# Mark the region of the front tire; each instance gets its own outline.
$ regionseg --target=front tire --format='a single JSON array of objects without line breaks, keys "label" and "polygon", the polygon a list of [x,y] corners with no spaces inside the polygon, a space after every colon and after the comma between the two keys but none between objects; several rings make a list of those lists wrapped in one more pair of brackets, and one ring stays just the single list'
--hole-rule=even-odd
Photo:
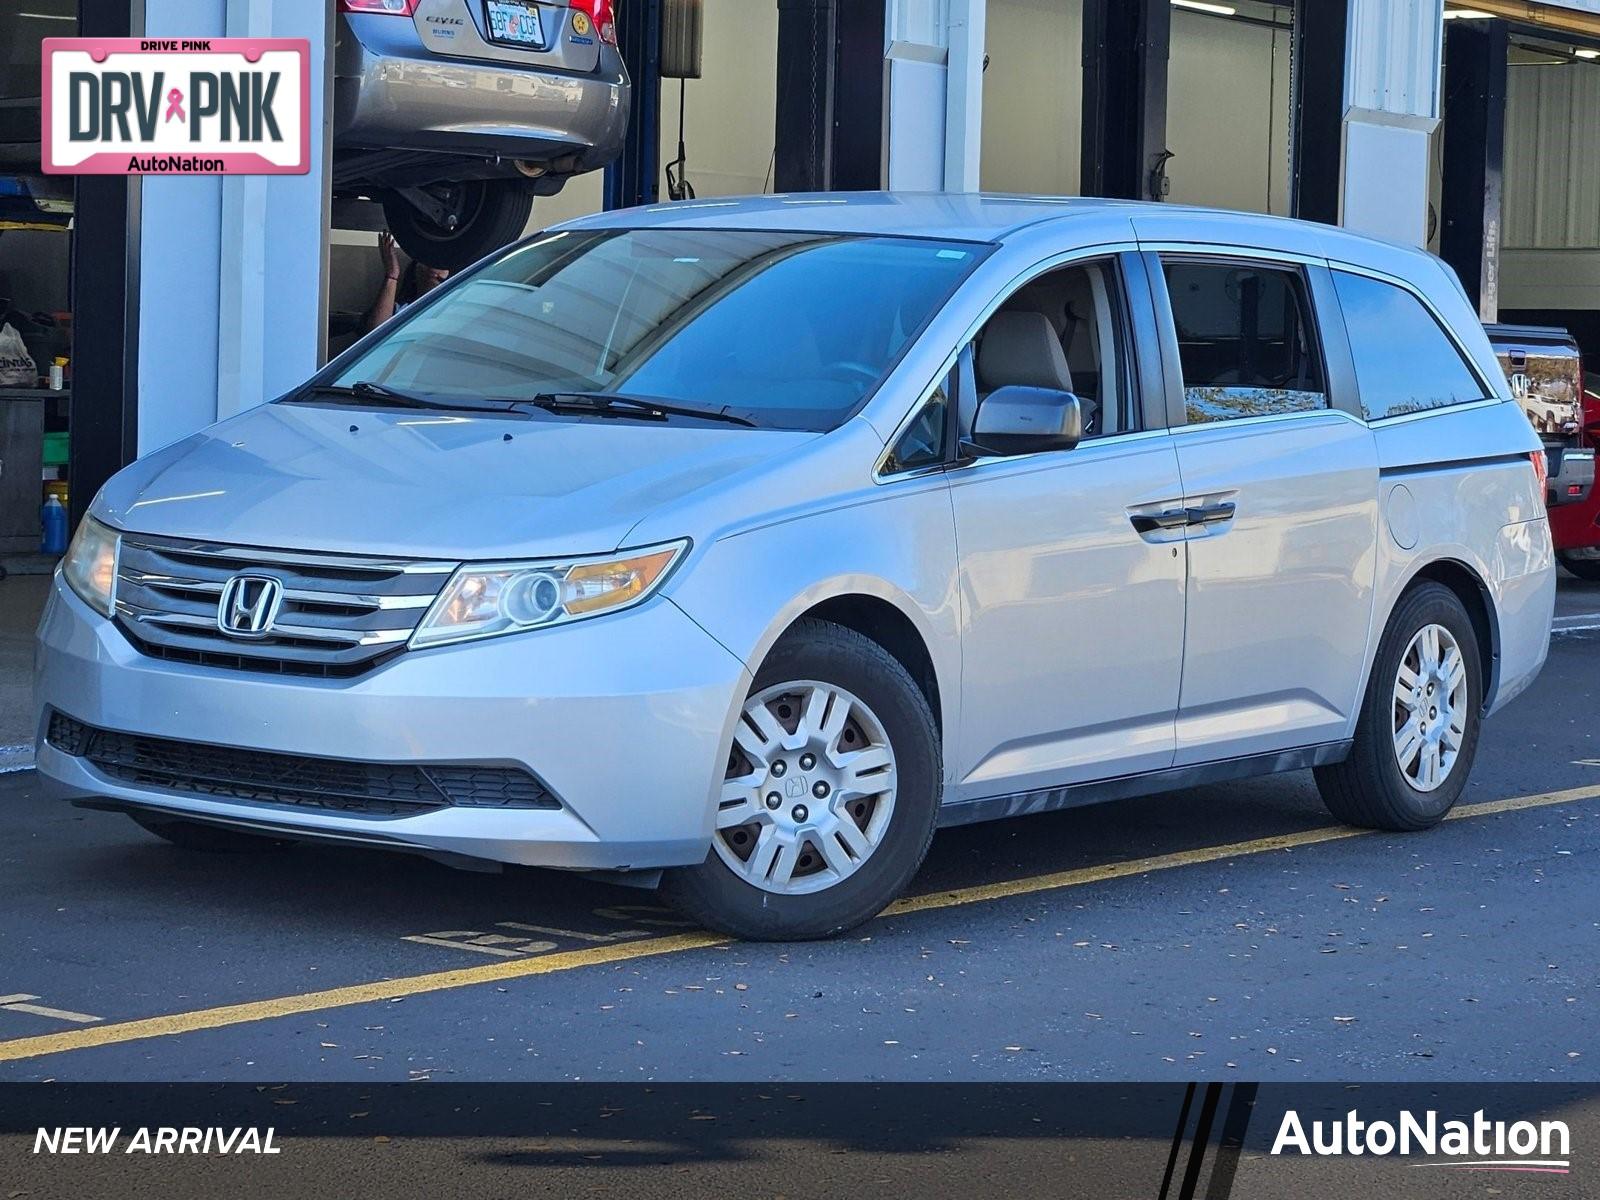
[{"label": "front tire", "polygon": [[1346,824],[1392,831],[1416,831],[1436,825],[1451,810],[1464,788],[1476,753],[1484,694],[1484,678],[1476,634],[1470,617],[1456,594],[1439,583],[1425,582],[1404,594],[1380,642],[1349,757],[1342,763],[1316,768],[1315,779],[1329,812]]},{"label": "front tire", "polygon": [[289,842],[268,836],[253,834],[204,823],[167,818],[141,813],[129,813],[131,819],[148,832],[184,850],[212,853],[257,853],[286,847]]},{"label": "front tire", "polygon": [[928,701],[902,664],[869,637],[830,622],[808,618],[781,638],[757,673],[738,725],[723,784],[713,847],[704,864],[670,872],[662,884],[665,898],[704,926],[750,940],[803,940],[834,935],[870,919],[901,894],[924,859],[934,831],[942,788],[941,743]]}]

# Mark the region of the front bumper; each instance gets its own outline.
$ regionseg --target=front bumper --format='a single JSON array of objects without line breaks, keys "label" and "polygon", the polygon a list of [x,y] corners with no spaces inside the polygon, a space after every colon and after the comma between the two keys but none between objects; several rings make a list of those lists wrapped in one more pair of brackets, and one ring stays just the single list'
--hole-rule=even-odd
[{"label": "front bumper", "polygon": [[[742,664],[664,597],[636,609],[560,628],[405,654],[356,680],[287,678],[162,661],[142,655],[107,621],[91,611],[57,578],[41,620],[35,684],[41,715],[36,765],[58,794],[302,836],[359,842],[436,854],[548,867],[601,870],[647,869],[699,863],[709,850],[724,754],[749,678]],[[556,809],[443,808],[386,820],[122,783],[50,744],[44,735],[51,710],[106,730],[272,753],[365,762],[520,766],[538,776],[561,802]]]}]

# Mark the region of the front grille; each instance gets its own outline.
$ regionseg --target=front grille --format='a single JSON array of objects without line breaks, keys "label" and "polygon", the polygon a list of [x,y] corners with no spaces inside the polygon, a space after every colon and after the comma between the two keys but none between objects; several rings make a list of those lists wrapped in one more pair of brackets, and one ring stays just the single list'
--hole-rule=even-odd
[{"label": "front grille", "polygon": [[[138,649],[154,657],[228,669],[329,677],[350,676],[364,672],[401,650],[452,571],[455,564],[401,559],[383,559],[247,548],[126,534],[121,539],[116,590],[117,625]],[[227,580],[240,573],[269,576],[283,584],[283,603],[265,636],[242,638],[224,632],[218,622],[219,605]]]},{"label": "front grille", "polygon": [[52,713],[47,732],[48,744],[65,754],[84,759],[102,773],[120,782],[218,799],[377,817],[401,817],[448,807],[512,809],[556,809],[560,803],[538,778],[523,769],[453,764],[384,764],[271,753],[96,729],[61,713]]}]

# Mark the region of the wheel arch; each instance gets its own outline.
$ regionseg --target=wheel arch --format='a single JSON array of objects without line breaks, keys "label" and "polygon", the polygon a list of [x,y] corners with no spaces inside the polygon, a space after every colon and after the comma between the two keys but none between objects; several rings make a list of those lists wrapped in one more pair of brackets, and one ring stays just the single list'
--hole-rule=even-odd
[{"label": "wheel arch", "polygon": [[[956,724],[960,663],[953,614],[925,608],[918,600],[879,576],[852,573],[814,582],[786,602],[756,634],[734,639],[732,645],[753,678],[779,641],[805,619],[823,619],[849,628],[878,643],[906,669],[929,704],[938,732],[947,750]],[[729,734],[743,700],[742,695],[730,716]]]},{"label": "wheel arch", "polygon": [[1418,585],[1425,582],[1435,582],[1451,590],[1463,604],[1472,623],[1482,663],[1487,677],[1481,711],[1487,713],[1492,707],[1500,679],[1501,639],[1499,620],[1492,592],[1482,575],[1469,564],[1454,558],[1439,558],[1421,565],[1414,570],[1397,594],[1394,609]]},{"label": "wheel arch", "polygon": [[878,644],[905,668],[927,701],[942,739],[944,732],[944,716],[937,670],[926,639],[918,626],[902,608],[881,596],[860,592],[838,594],[814,604],[797,615],[785,629],[784,634],[796,623],[807,618],[824,620],[852,629]]}]

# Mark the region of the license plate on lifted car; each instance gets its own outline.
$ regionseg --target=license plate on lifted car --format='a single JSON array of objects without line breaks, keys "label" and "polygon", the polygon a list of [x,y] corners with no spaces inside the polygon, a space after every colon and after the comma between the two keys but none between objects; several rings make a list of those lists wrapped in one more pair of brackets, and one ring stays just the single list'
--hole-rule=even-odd
[{"label": "license plate on lifted car", "polygon": [[545,42],[539,6],[531,0],[485,0],[489,36],[492,41],[511,45],[544,48]]}]

